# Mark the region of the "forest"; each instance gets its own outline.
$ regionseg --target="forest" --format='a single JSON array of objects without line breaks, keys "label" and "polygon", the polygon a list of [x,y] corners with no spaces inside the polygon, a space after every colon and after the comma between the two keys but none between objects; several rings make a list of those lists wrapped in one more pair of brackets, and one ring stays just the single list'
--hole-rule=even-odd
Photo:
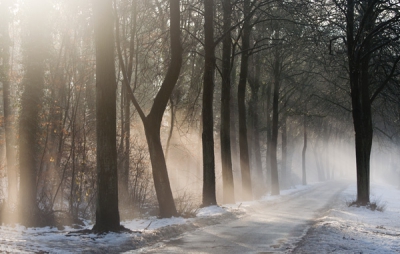
[{"label": "forest", "polygon": [[370,180],[374,177],[400,185],[400,3],[396,0],[65,0],[0,0],[0,223],[36,226],[81,224],[83,219],[94,221],[93,232],[123,231],[119,221],[151,215],[167,218],[174,216],[192,217],[199,207],[260,199],[264,194],[277,195],[297,184],[341,178],[350,179],[357,183],[357,205],[366,206],[370,205]]}]

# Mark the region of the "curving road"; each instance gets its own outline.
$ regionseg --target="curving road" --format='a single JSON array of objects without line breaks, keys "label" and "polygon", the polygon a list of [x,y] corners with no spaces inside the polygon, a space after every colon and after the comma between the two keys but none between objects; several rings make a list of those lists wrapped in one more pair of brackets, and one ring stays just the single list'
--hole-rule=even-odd
[{"label": "curving road", "polygon": [[275,253],[290,252],[305,234],[312,223],[323,212],[329,209],[332,202],[337,196],[347,185],[347,183],[332,181],[316,185],[303,191],[287,196],[283,197],[273,204],[271,201],[261,201],[256,204],[246,207],[246,216],[228,223],[211,226],[187,233],[176,239],[160,243],[150,247],[128,252],[125,253],[227,253]]}]

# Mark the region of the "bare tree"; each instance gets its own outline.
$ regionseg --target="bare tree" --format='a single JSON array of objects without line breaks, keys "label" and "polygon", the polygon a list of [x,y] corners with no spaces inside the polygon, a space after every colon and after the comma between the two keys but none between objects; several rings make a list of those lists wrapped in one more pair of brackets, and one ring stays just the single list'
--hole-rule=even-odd
[{"label": "bare tree", "polygon": [[[138,102],[135,97],[131,88],[127,82],[125,82],[129,95],[130,99],[135,107],[143,123],[150,154],[150,158],[152,166],[154,183],[159,204],[160,216],[164,218],[177,215],[176,207],[173,198],[169,180],[165,158],[161,143],[160,132],[162,118],[169,99],[179,77],[180,71],[182,64],[182,49],[180,35],[180,11],[179,0],[170,0],[170,37],[171,61],[163,82],[154,100],[150,113],[146,116],[142,110]],[[125,68],[122,68],[124,79],[129,81]],[[119,59],[121,64],[121,54],[119,54]]]}]

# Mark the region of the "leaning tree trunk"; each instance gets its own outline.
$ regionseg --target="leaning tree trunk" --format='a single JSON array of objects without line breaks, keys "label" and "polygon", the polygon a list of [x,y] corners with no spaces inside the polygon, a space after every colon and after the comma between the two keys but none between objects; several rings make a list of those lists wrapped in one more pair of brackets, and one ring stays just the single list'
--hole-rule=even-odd
[{"label": "leaning tree trunk", "polygon": [[153,178],[155,183],[155,187],[158,201],[160,209],[160,217],[164,218],[168,217],[177,216],[177,213],[175,205],[173,201],[173,197],[168,176],[168,173],[160,136],[160,122],[152,120],[148,118],[144,123],[145,128],[145,132],[149,150],[151,162],[153,170]]},{"label": "leaning tree trunk", "polygon": [[97,0],[93,7],[95,22],[94,30],[95,34],[96,56],[96,118],[97,152],[97,186],[96,209],[96,220],[92,231],[99,232],[116,231],[120,230],[120,220],[118,206],[118,183],[117,160],[116,137],[116,90],[117,86],[116,81],[114,55],[114,34],[112,7],[112,0]]},{"label": "leaning tree trunk", "polygon": [[250,9],[250,0],[244,0],[243,2],[244,8],[243,8],[245,20],[244,19],[243,26],[241,62],[238,89],[238,102],[239,124],[239,142],[240,160],[240,164],[242,176],[242,195],[243,200],[252,200],[253,196],[252,191],[251,177],[249,155],[247,132],[246,109],[245,102],[245,96],[247,80],[248,70],[249,49],[250,45],[250,38],[251,28],[249,19]]},{"label": "leaning tree trunk", "polygon": [[232,167],[231,146],[231,138],[230,134],[231,130],[230,102],[231,92],[231,81],[230,77],[231,73],[231,38],[230,33],[226,32],[231,28],[231,23],[232,7],[231,0],[224,0],[223,5],[223,15],[224,21],[223,30],[227,33],[223,39],[222,66],[222,77],[221,100],[221,122],[220,131],[221,153],[222,172],[223,184],[223,203],[235,203],[234,194],[234,187]]},{"label": "leaning tree trunk", "polygon": [[[143,123],[149,150],[152,167],[153,178],[159,207],[160,217],[164,218],[178,216],[171,189],[163,150],[161,145],[160,132],[161,122],[169,99],[178,80],[182,64],[182,50],[180,34],[180,11],[179,0],[170,0],[170,23],[171,61],[167,73],[158,93],[154,99],[153,105],[149,114],[145,116],[133,93],[131,88],[126,81],[125,85],[128,89],[129,96],[139,115]],[[119,51],[119,60],[122,64],[122,56]],[[124,78],[128,76],[122,67]]]}]

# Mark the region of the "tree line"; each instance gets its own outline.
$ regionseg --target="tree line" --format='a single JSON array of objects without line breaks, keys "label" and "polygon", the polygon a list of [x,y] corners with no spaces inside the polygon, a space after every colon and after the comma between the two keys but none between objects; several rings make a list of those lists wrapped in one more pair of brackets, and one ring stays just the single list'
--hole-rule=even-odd
[{"label": "tree line", "polygon": [[[319,180],[333,179],[339,170],[332,166],[336,158],[332,146],[340,150],[346,142],[354,142],[357,179],[357,204],[369,205],[370,165],[373,137],[392,146],[398,146],[400,33],[400,4],[390,0],[328,0],[306,1],[244,0],[180,0],[19,1],[7,0],[1,2],[0,39],[1,61],[0,75],[2,87],[1,150],[4,154],[1,177],[3,188],[2,221],[32,226],[62,223],[78,223],[81,217],[95,220],[94,232],[121,231],[120,220],[135,211],[154,209],[161,218],[185,214],[185,209],[178,202],[171,177],[183,178],[183,167],[191,168],[186,178],[201,178],[201,206],[257,199],[266,193],[279,196],[280,190],[294,186],[293,161],[300,143],[301,149],[301,183],[307,184],[307,155],[313,147],[313,158]],[[182,166],[174,164],[179,159]]]}]

